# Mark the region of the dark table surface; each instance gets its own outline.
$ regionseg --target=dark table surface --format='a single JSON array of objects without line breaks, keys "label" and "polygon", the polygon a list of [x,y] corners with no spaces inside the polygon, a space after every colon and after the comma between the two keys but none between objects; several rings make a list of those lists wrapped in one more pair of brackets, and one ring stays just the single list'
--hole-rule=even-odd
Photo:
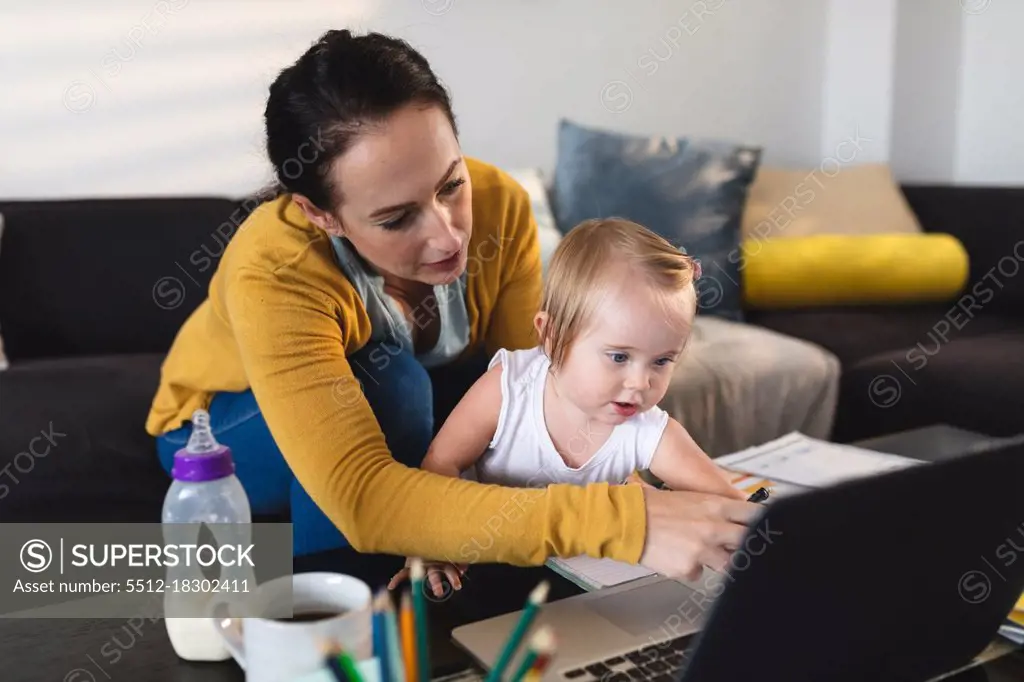
[{"label": "dark table surface", "polygon": [[[0,619],[0,679],[11,682],[242,682],[245,674],[231,661],[219,663],[190,663],[179,660],[171,647],[161,619],[94,619]],[[579,593],[578,588],[546,568],[519,568],[496,565],[473,565],[468,572],[462,590],[444,601],[429,603],[428,611],[432,636],[431,651],[436,676],[457,672],[474,664],[450,639],[450,632],[457,625],[521,608],[527,594],[543,578],[552,584],[551,600]],[[348,549],[296,561],[296,571],[320,570],[339,571],[362,578],[373,588],[381,587],[402,563],[400,558],[376,555],[361,555]],[[1018,651],[946,679],[955,682],[1004,682],[1024,680],[1024,653]]]},{"label": "dark table surface", "polygon": [[[20,619],[0,618],[0,680],[7,682],[105,682],[109,681],[182,682],[243,682],[244,674],[232,661],[220,663],[190,663],[179,660],[170,645],[162,619]],[[521,608],[528,593],[542,578],[551,582],[551,601],[580,593],[579,588],[544,567],[523,568],[491,564],[472,566],[466,575],[463,589],[444,600],[429,603],[433,661],[436,676],[455,673],[474,664],[451,640],[450,633],[456,626]],[[296,572],[323,570],[341,572],[357,576],[376,589],[383,586],[404,561],[399,556],[363,555],[348,548],[294,560]],[[945,679],[954,682],[1004,682],[1024,680],[1024,652],[1018,649],[995,660]],[[903,438],[897,441],[905,454],[926,459],[944,459],[948,454],[930,457],[928,452],[914,451],[914,441]],[[927,433],[920,442],[929,444],[935,433]],[[887,451],[885,441],[871,444]]]}]

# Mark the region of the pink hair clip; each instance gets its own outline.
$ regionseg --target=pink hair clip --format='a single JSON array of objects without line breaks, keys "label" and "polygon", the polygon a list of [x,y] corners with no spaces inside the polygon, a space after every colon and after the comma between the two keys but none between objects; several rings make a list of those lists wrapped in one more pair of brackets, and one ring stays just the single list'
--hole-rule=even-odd
[{"label": "pink hair clip", "polygon": [[699,280],[702,274],[702,267],[700,261],[697,259],[693,259],[693,265],[694,271],[693,280],[695,281]]}]

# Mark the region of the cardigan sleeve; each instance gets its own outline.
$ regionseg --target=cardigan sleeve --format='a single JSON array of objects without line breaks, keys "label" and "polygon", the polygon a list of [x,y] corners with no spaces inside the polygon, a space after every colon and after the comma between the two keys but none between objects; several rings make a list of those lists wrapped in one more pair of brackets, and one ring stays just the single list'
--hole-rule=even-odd
[{"label": "cardigan sleeve", "polygon": [[500,235],[502,252],[498,293],[492,313],[492,321],[486,341],[486,350],[490,358],[501,348],[515,350],[534,347],[538,342],[534,326],[534,317],[540,307],[543,281],[541,252],[536,221],[533,215],[529,198],[526,192],[517,186],[507,212]]},{"label": "cardigan sleeve", "polygon": [[[346,358],[346,325],[359,324],[353,314],[313,283],[253,267],[235,270],[224,292],[225,307],[246,374],[272,436],[300,484],[357,550],[462,562],[500,562],[518,565],[539,565],[550,556],[590,555],[637,563],[646,533],[645,509],[641,487],[601,484],[587,486],[553,485],[539,489],[508,488],[443,476],[403,465],[390,455],[382,432]],[[511,320],[531,306],[538,286],[533,270],[534,244],[521,250],[519,269],[510,278],[511,294],[504,299],[502,311]],[[497,338],[503,343],[523,338],[507,324]]]}]

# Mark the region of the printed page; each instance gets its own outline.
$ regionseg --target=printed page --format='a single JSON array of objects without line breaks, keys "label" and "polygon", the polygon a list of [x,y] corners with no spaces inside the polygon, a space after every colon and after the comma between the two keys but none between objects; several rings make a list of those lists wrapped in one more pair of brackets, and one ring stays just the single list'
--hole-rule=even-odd
[{"label": "printed page", "polygon": [[884,473],[923,463],[918,460],[810,438],[799,433],[794,432],[768,443],[718,458],[714,461],[720,466],[732,470],[765,477],[787,483],[814,488],[823,487],[854,478]]}]

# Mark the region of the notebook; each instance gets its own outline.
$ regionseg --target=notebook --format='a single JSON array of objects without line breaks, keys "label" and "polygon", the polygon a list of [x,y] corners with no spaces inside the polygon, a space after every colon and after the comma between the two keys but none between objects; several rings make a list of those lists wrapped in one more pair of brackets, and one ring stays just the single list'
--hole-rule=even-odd
[{"label": "notebook", "polygon": [[571,558],[549,558],[546,563],[548,567],[586,591],[594,591],[628,582],[655,574],[655,572],[642,566],[608,559],[597,559],[585,555]]}]

